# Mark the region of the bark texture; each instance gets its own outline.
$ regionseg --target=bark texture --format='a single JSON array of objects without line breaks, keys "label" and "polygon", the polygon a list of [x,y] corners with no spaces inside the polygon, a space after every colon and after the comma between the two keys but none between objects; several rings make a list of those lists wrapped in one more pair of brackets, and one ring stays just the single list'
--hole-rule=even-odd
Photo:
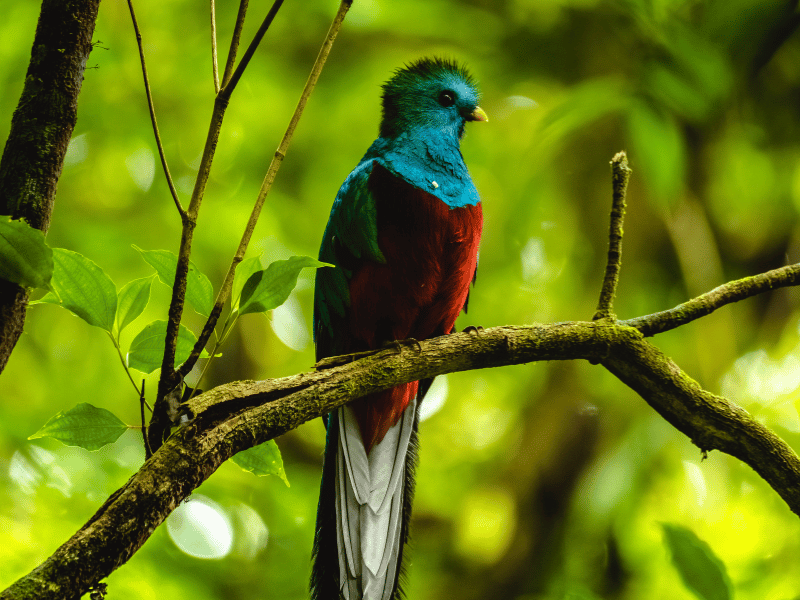
[{"label": "bark texture", "polygon": [[[58,180],[61,174],[64,158],[77,118],[77,101],[81,88],[87,59],[92,49],[92,38],[100,0],[43,0],[23,91],[12,119],[11,128],[0,163],[0,214],[24,219],[32,226],[46,232],[49,226]],[[23,329],[28,295],[20,286],[0,279],[0,373],[3,369]]]}]

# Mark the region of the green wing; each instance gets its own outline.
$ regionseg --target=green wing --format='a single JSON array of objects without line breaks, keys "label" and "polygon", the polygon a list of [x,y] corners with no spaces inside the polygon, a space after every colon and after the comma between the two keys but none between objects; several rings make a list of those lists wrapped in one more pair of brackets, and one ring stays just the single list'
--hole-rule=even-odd
[{"label": "green wing", "polygon": [[315,288],[314,317],[314,330],[318,358],[349,352],[349,333],[346,327],[345,316],[350,303],[349,282],[354,271],[364,261],[386,262],[378,245],[376,203],[368,182],[373,169],[373,159],[361,162],[345,181],[337,194],[322,241],[319,256],[319,260],[337,265],[334,269],[317,269]]}]

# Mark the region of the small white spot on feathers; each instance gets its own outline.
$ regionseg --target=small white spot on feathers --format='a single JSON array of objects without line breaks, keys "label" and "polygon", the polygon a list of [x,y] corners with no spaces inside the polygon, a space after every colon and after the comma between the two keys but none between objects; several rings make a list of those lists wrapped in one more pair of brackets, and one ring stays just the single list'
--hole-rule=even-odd
[{"label": "small white spot on feathers", "polygon": [[431,184],[434,189],[437,189],[439,186],[439,184],[435,181],[431,181]]}]

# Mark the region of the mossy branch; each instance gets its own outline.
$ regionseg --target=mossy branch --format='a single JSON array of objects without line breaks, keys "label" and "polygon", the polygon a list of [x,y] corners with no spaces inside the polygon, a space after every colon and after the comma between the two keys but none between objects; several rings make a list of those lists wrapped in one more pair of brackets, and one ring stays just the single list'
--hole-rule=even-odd
[{"label": "mossy branch", "polygon": [[621,151],[614,156],[611,162],[612,174],[612,207],[610,216],[608,257],[606,269],[597,308],[593,320],[608,319],[615,320],[616,317],[613,312],[613,303],[616,293],[621,266],[623,227],[626,204],[627,185],[632,171],[628,168],[627,156],[625,152]]},{"label": "mossy branch", "polygon": [[[41,565],[0,594],[0,600],[78,598],[130,558],[177,505],[232,455],[282,434],[355,399],[404,383],[453,372],[540,361],[584,359],[603,366],[638,394],[705,453],[718,449],[750,465],[782,497],[792,511],[800,516],[800,459],[788,444],[735,403],[704,390],[667,357],[644,338],[710,313],[721,306],[768,290],[800,283],[800,264],[723,285],[672,310],[617,323],[610,310],[615,284],[605,285],[598,311],[605,313],[592,322],[568,322],[546,325],[512,326],[462,332],[391,349],[324,361],[315,371],[267,381],[241,381],[220,386],[185,403],[182,410],[190,423],[178,430],[147,460],[137,473],[100,508],[90,521]],[[621,211],[616,182],[611,231],[612,247],[615,230],[621,239]],[[615,257],[608,254],[617,276],[619,271],[619,246]]]},{"label": "mossy branch", "polygon": [[798,263],[723,284],[710,291],[668,310],[637,318],[621,321],[619,324],[634,327],[639,330],[647,337],[671,330],[705,316],[726,305],[775,289],[800,284],[800,263]]}]

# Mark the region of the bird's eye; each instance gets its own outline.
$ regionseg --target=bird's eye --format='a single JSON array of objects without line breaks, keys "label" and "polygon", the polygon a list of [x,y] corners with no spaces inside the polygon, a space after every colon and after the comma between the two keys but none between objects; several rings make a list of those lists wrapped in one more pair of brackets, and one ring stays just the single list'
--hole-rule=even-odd
[{"label": "bird's eye", "polygon": [[438,101],[440,105],[446,108],[455,105],[456,97],[454,92],[450,90],[445,90],[440,93],[438,97]]}]

